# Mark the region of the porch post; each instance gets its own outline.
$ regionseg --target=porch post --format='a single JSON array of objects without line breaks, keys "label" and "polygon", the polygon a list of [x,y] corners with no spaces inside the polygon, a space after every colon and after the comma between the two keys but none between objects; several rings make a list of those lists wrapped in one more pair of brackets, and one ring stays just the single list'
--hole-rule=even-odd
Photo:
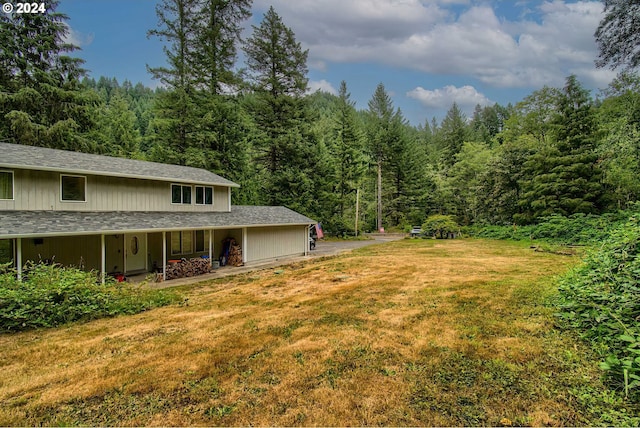
[{"label": "porch post", "polygon": [[16,253],[17,275],[18,281],[22,281],[22,238],[16,238]]},{"label": "porch post", "polygon": [[310,247],[310,243],[309,234],[310,227],[307,225],[305,228],[305,244],[304,248],[305,248],[304,254],[306,257],[309,253]]},{"label": "porch post", "polygon": [[213,259],[212,260],[213,252],[213,229],[209,229],[209,268],[211,268]]},{"label": "porch post", "polygon": [[106,252],[105,235],[101,233],[101,282],[104,286],[105,283],[106,271]]},{"label": "porch post", "polygon": [[246,264],[247,258],[247,229],[246,227],[242,229],[242,262]]},{"label": "porch post", "polygon": [[162,254],[163,254],[162,258],[163,264],[162,268],[163,280],[164,282],[166,279],[166,274],[167,254],[166,247],[167,249],[166,236],[166,231],[162,231],[162,239],[163,243]]},{"label": "porch post", "polygon": [[127,246],[127,234],[123,233],[123,260],[123,269],[122,274],[126,276],[127,268],[127,251],[128,253]]}]

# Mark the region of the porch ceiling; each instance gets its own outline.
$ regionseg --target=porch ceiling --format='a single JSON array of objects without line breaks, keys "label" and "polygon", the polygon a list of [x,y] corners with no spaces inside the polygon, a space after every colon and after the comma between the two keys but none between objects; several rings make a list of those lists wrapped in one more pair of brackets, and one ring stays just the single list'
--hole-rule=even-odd
[{"label": "porch ceiling", "polygon": [[234,228],[267,226],[308,225],[316,222],[315,221],[285,207],[249,206],[232,206],[231,212],[139,212],[133,211],[121,212],[26,211],[0,211],[0,239],[24,237],[34,237],[130,233],[133,232],[154,232],[182,230]]}]

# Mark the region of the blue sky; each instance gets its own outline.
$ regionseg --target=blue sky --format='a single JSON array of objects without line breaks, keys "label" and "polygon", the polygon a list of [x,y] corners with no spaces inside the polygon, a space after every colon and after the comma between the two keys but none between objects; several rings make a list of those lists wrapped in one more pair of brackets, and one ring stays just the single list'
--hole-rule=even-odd
[{"label": "blue sky", "polygon": [[[440,120],[455,101],[469,116],[477,104],[486,105],[515,103],[544,85],[562,87],[566,77],[574,73],[595,97],[615,76],[614,72],[594,67],[597,50],[593,35],[602,16],[602,2],[593,0],[325,0],[254,0],[253,17],[248,21],[245,36],[250,35],[251,25],[258,25],[265,11],[272,5],[309,53],[308,65],[311,91],[319,89],[334,93],[344,79],[357,108],[365,109],[377,85],[383,82],[394,103],[414,125],[435,117]],[[165,63],[161,42],[156,38],[147,38],[146,32],[157,25],[155,10],[156,0],[62,0],[58,10],[69,15],[70,39],[83,49],[76,54],[84,59],[92,77],[105,76],[156,87],[145,66],[159,66]]]}]

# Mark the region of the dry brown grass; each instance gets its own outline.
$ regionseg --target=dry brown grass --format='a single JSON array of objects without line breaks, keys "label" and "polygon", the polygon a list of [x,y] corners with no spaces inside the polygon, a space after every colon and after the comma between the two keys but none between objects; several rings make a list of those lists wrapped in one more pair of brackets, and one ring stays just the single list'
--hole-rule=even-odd
[{"label": "dry brown grass", "polygon": [[578,346],[552,329],[551,310],[541,303],[553,291],[550,276],[564,271],[576,259],[534,252],[522,245],[480,240],[433,241],[413,240],[364,248],[342,257],[252,273],[183,289],[187,304],[57,329],[0,336],[0,425],[276,425],[528,425],[582,425],[587,419],[565,388],[578,378],[580,382],[597,382],[598,374],[578,363],[563,350]]}]

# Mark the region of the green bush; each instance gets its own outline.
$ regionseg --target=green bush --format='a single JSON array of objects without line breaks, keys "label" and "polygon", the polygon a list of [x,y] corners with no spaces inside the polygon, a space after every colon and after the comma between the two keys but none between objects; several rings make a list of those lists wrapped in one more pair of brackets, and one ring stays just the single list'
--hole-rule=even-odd
[{"label": "green bush", "polygon": [[132,314],[172,303],[178,300],[179,296],[173,292],[135,288],[125,283],[118,283],[110,277],[104,285],[99,282],[97,272],[86,272],[78,269],[40,264],[33,264],[25,269],[23,282],[18,281],[15,271],[5,269],[0,275],[0,331],[9,332],[44,327],[52,327],[79,320],[88,320],[125,314]]},{"label": "green bush", "polygon": [[441,238],[447,238],[449,235],[458,233],[460,231],[460,227],[451,215],[435,215],[429,216],[423,224],[422,229],[424,234]]},{"label": "green bush", "polygon": [[583,263],[565,275],[559,283],[560,298],[558,304],[560,311],[558,315],[561,327],[574,328],[587,340],[594,344],[606,359],[600,366],[610,374],[612,381],[625,391],[625,395],[640,398],[640,317],[640,224],[637,218],[631,218],[625,225],[611,232],[609,237],[599,247],[588,254]]}]

